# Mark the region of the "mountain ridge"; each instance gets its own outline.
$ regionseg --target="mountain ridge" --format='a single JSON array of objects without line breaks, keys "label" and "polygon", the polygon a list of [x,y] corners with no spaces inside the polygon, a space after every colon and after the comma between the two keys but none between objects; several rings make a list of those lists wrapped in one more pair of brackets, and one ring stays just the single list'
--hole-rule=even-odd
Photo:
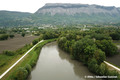
[{"label": "mountain ridge", "polygon": [[25,12],[11,11],[1,10],[0,13],[0,27],[9,27],[10,26],[15,27],[23,25],[30,25],[31,23],[30,18],[29,18],[31,15],[31,13]]},{"label": "mountain ridge", "polygon": [[[42,7],[38,9],[35,13],[37,16],[42,16],[42,19],[37,18],[37,22],[41,23],[41,22],[46,24],[45,21],[48,22],[50,23],[48,24],[64,24],[62,25],[67,24],[84,24],[88,23],[93,24],[102,24],[107,23],[107,24],[111,23],[115,23],[120,22],[120,8],[118,8],[114,6],[104,6],[96,5],[80,4],[72,4],[66,3],[68,4],[64,3],[49,3],[47,4],[46,4]],[[43,20],[44,22],[41,21]],[[44,15],[44,19],[43,17]]]},{"label": "mountain ridge", "polygon": [[0,11],[0,27],[9,27],[26,26],[39,26],[45,24],[55,25],[59,25],[76,24],[107,24],[116,23],[120,23],[120,7],[110,6],[91,5],[85,4],[80,4],[58,3],[49,3],[40,8],[34,13],[21,12],[15,11],[3,11],[5,10]]},{"label": "mountain ridge", "polygon": [[90,14],[97,13],[103,13],[116,14],[120,14],[120,10],[114,6],[105,6],[95,5],[81,4],[76,4],[62,3],[49,3],[45,4],[42,8],[38,9],[39,10],[34,13],[36,13],[40,14],[39,13],[45,14],[46,13],[51,13],[49,14],[54,15],[58,13],[58,14],[62,14],[73,15],[79,13],[77,14],[82,13]]}]

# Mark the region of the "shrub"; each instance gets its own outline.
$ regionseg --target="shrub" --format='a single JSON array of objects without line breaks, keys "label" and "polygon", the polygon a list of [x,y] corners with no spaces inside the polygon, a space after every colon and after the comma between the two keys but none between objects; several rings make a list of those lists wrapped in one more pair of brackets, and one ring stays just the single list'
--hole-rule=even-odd
[{"label": "shrub", "polygon": [[108,71],[107,67],[105,63],[101,63],[99,67],[99,72],[97,72],[101,75],[105,75]]},{"label": "shrub", "polygon": [[31,72],[31,67],[28,63],[25,67],[25,68],[27,71],[29,75]]},{"label": "shrub", "polygon": [[93,57],[90,61],[89,63],[88,61],[88,69],[92,72],[97,72],[98,67],[97,62],[98,61],[94,58]]},{"label": "shrub", "polygon": [[3,54],[10,56],[11,56],[15,55],[15,52],[11,51],[6,51],[8,50],[4,51],[3,50]]},{"label": "shrub", "polygon": [[7,64],[4,62],[0,62],[0,67],[2,67]]},{"label": "shrub", "polygon": [[15,79],[18,80],[26,80],[28,76],[28,74],[27,70],[26,70],[22,67],[20,67],[16,72]]},{"label": "shrub", "polygon": [[4,34],[0,36],[0,40],[7,40],[8,39],[8,35],[6,34]]},{"label": "shrub", "polygon": [[22,33],[21,36],[24,37],[25,35],[25,33]]},{"label": "shrub", "polygon": [[8,36],[11,38],[13,38],[15,36],[11,34],[11,35]]},{"label": "shrub", "polygon": [[118,49],[115,44],[113,44],[111,40],[100,40],[102,41],[96,40],[96,44],[98,48],[105,52],[105,55],[108,56],[112,56],[119,53],[117,51]]},{"label": "shrub", "polygon": [[33,60],[30,64],[32,68],[35,66],[37,61]]},{"label": "shrub", "polygon": [[106,58],[105,54],[101,49],[97,49],[94,53],[94,58],[97,60],[98,64],[101,64]]},{"label": "shrub", "polygon": [[108,70],[108,71],[107,75],[111,77],[112,76],[117,76],[117,78],[108,78],[111,80],[120,80],[120,75],[117,71],[113,70]]},{"label": "shrub", "polygon": [[24,53],[32,47],[32,45],[28,44],[27,44],[22,48],[19,49],[15,52],[18,54],[23,54]]},{"label": "shrub", "polygon": [[18,53],[16,54],[21,54],[25,53],[26,50],[23,48],[18,49],[16,52]]},{"label": "shrub", "polygon": [[32,41],[32,43],[34,46],[37,42],[38,44],[38,39],[36,39]]},{"label": "shrub", "polygon": [[95,33],[91,35],[93,39],[94,38],[97,40],[105,40],[103,39],[107,40],[111,40],[111,37],[107,35],[103,34],[99,34]]},{"label": "shrub", "polygon": [[110,36],[111,36],[113,40],[120,40],[120,34],[116,32],[115,33],[111,33]]}]

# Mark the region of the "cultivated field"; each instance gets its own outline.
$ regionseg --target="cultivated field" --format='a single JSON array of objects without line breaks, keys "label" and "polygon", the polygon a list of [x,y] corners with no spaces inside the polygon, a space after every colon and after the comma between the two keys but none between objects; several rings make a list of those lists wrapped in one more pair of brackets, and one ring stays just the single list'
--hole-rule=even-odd
[{"label": "cultivated field", "polygon": [[35,36],[27,35],[24,37],[20,36],[22,35],[16,34],[14,38],[13,39],[3,40],[5,41],[0,41],[0,53],[1,53],[5,50],[16,50],[22,47],[26,44],[28,44],[32,42],[35,38],[38,38],[38,36]]}]

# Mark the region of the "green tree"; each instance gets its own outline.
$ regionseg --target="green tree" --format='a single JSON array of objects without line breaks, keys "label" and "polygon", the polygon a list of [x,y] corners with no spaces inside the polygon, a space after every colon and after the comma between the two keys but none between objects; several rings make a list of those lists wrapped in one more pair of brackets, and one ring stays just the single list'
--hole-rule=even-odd
[{"label": "green tree", "polygon": [[107,40],[111,40],[111,37],[105,34],[102,34],[98,33],[100,34],[95,33],[91,35],[93,39],[94,38],[97,40],[101,40],[106,39]]},{"label": "green tree", "polygon": [[21,36],[24,37],[25,35],[25,33],[22,33]]},{"label": "green tree", "polygon": [[111,40],[100,40],[102,41],[96,40],[96,44],[98,48],[99,48],[103,51],[105,52],[106,56],[110,56],[114,55],[118,53],[117,51],[118,49],[115,44],[113,44]]},{"label": "green tree", "polygon": [[12,38],[15,36],[12,34],[10,34],[9,37]]},{"label": "green tree", "polygon": [[66,52],[70,53],[70,49],[72,45],[72,41],[68,41],[68,39],[64,45],[64,48]]},{"label": "green tree", "polygon": [[60,37],[58,40],[58,46],[63,49],[64,49],[64,44],[65,44],[67,40],[66,37]]},{"label": "green tree", "polygon": [[67,41],[68,40],[72,40],[76,38],[76,35],[73,33],[68,33],[70,34],[66,34]]},{"label": "green tree", "polygon": [[89,46],[91,46],[95,44],[93,40],[86,37],[82,39],[75,42],[72,46],[72,54],[75,59],[82,59],[80,60],[84,61],[86,56],[89,56],[87,55],[85,56],[84,57],[85,53],[87,54],[88,53],[83,51],[87,51],[84,49],[87,48]]},{"label": "green tree", "polygon": [[9,36],[6,34],[4,34],[0,36],[0,40],[7,40]]},{"label": "green tree", "polygon": [[85,59],[84,57],[85,64],[87,64],[89,60],[93,57],[94,54],[97,49],[96,45],[91,45],[93,46],[89,45],[90,46],[87,46],[84,50]]},{"label": "green tree", "polygon": [[98,67],[97,60],[94,58],[92,58],[88,63],[88,69],[92,72],[96,72],[94,73],[98,72],[99,65]]},{"label": "green tree", "polygon": [[3,54],[10,56],[16,55],[15,54],[15,52],[6,50],[7,51],[3,51]]},{"label": "green tree", "polygon": [[111,36],[113,40],[120,40],[120,33],[116,32],[115,33],[111,33],[110,36]]},{"label": "green tree", "polygon": [[110,79],[112,80],[120,80],[120,74],[115,70],[109,70],[107,75],[110,76],[117,76],[117,79],[115,78]]},{"label": "green tree", "polygon": [[38,44],[38,39],[36,39],[32,41],[32,43],[34,46],[37,42]]},{"label": "green tree", "polygon": [[31,72],[31,67],[28,63],[25,67],[25,68],[27,71],[29,75]]},{"label": "green tree", "polygon": [[84,49],[83,48],[83,44],[81,40],[77,41],[72,45],[72,50],[71,54],[74,59],[79,59],[80,55],[81,54],[82,54]]},{"label": "green tree", "polygon": [[99,67],[99,72],[97,72],[101,75],[106,75],[108,73],[108,69],[105,63],[101,63]]},{"label": "green tree", "polygon": [[94,53],[94,57],[97,61],[99,65],[100,64],[104,61],[106,60],[106,58],[105,54],[102,50],[98,49],[97,50],[96,49]]},{"label": "green tree", "polygon": [[20,67],[17,71],[15,77],[17,80],[26,80],[27,76],[28,78],[28,74],[27,70],[23,69],[25,68]]}]

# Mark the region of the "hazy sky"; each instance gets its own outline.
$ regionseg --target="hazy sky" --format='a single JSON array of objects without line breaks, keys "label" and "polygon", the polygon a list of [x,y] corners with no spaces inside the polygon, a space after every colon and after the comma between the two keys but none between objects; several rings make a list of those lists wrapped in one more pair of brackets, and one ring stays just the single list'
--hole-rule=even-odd
[{"label": "hazy sky", "polygon": [[95,4],[109,6],[113,6],[120,7],[120,0],[0,0],[0,10],[5,10],[14,11],[29,12],[34,13],[36,11],[46,3],[76,3],[91,4]]}]

